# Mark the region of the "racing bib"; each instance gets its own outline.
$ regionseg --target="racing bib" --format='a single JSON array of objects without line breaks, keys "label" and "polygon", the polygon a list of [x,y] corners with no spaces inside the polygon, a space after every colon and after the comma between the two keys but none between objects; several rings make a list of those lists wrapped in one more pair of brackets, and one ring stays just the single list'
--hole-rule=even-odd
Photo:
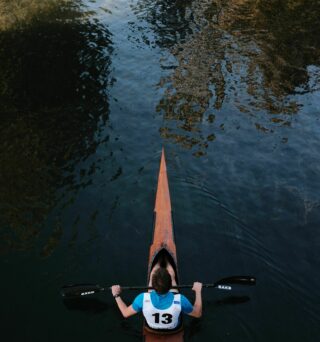
[{"label": "racing bib", "polygon": [[179,322],[179,318],[181,311],[181,294],[174,294],[174,299],[172,305],[168,308],[164,310],[158,309],[153,306],[151,299],[150,293],[144,293],[143,306],[143,314],[146,320],[149,327],[155,329],[166,329],[170,330],[174,329],[178,326]]}]

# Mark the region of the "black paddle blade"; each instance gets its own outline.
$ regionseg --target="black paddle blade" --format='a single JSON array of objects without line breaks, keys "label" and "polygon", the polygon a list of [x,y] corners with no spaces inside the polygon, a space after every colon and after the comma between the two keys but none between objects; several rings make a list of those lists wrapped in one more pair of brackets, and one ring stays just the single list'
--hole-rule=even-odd
[{"label": "black paddle blade", "polygon": [[66,285],[62,287],[61,291],[61,295],[66,298],[81,297],[94,294],[106,290],[98,285],[92,284],[75,284],[73,285]]},{"label": "black paddle blade", "polygon": [[256,278],[251,276],[232,276],[234,277],[230,277],[222,279],[215,283],[215,285],[223,285],[227,284],[231,285],[234,284],[239,285],[252,286],[256,284]]}]

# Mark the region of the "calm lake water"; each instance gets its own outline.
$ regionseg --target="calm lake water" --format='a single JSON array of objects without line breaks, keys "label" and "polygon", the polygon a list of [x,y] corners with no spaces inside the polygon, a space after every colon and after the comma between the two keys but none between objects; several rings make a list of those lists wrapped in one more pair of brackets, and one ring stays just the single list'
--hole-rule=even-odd
[{"label": "calm lake water", "polygon": [[[56,0],[1,0],[0,5],[0,199],[1,308],[2,334],[6,341],[141,341],[141,317],[122,319],[110,294],[106,293],[77,302],[63,302],[59,293],[61,285],[72,283],[143,285],[146,280],[148,250],[152,234],[154,198],[161,150],[165,146],[181,281],[186,284],[194,281],[211,282],[227,276],[245,274],[257,276],[257,286],[235,290],[231,293],[208,289],[203,291],[204,313],[202,320],[186,320],[186,341],[266,341],[317,342],[320,335],[320,180],[320,2],[313,0],[210,0],[179,1],[121,0],[72,1]],[[126,292],[123,297],[130,303],[136,292]],[[191,291],[184,294],[193,299]]]}]

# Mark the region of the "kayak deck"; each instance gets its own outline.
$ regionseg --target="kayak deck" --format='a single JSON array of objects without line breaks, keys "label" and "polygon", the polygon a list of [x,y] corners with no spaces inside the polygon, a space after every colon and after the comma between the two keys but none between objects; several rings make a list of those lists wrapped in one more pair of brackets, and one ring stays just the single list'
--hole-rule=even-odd
[{"label": "kayak deck", "polygon": [[180,332],[168,335],[152,334],[148,332],[145,332],[145,341],[152,342],[180,342],[184,340],[183,337],[184,333],[185,332],[181,331]]},{"label": "kayak deck", "polygon": [[149,259],[148,278],[151,270],[150,268],[153,264],[153,260],[159,251],[163,248],[167,250],[172,257],[175,265],[177,265],[176,248],[173,230],[171,204],[168,180],[167,175],[166,165],[164,151],[163,149],[162,152],[158,181],[154,211],[155,215],[153,241],[150,247],[149,255]]},{"label": "kayak deck", "polygon": [[[177,261],[176,248],[173,229],[170,194],[169,189],[166,166],[164,150],[162,152],[160,166],[154,211],[155,215],[153,238],[151,246],[150,245],[148,264],[148,275],[147,284],[149,283],[151,270],[160,258],[164,258],[172,265],[175,271],[177,284],[178,282],[178,276]],[[144,340],[146,342],[155,342],[159,341],[166,342],[183,342],[183,327],[181,322],[179,327],[172,331],[155,330],[148,328],[145,321],[143,330]]]}]

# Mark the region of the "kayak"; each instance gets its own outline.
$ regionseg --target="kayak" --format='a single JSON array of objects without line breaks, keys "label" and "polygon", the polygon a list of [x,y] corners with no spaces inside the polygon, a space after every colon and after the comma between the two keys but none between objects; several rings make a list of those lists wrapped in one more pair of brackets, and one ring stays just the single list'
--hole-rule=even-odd
[{"label": "kayak", "polygon": [[[175,271],[177,284],[179,283],[178,274],[176,248],[173,228],[170,196],[166,165],[164,149],[162,150],[156,195],[154,212],[155,216],[153,237],[149,252],[148,267],[148,273],[147,284],[149,284],[150,276],[153,267],[158,261],[164,259],[172,265]],[[145,320],[143,330],[144,342],[151,342],[163,341],[172,342],[183,342],[183,324],[181,319],[179,326],[175,329],[170,331],[166,330],[156,330],[149,328]]]}]

